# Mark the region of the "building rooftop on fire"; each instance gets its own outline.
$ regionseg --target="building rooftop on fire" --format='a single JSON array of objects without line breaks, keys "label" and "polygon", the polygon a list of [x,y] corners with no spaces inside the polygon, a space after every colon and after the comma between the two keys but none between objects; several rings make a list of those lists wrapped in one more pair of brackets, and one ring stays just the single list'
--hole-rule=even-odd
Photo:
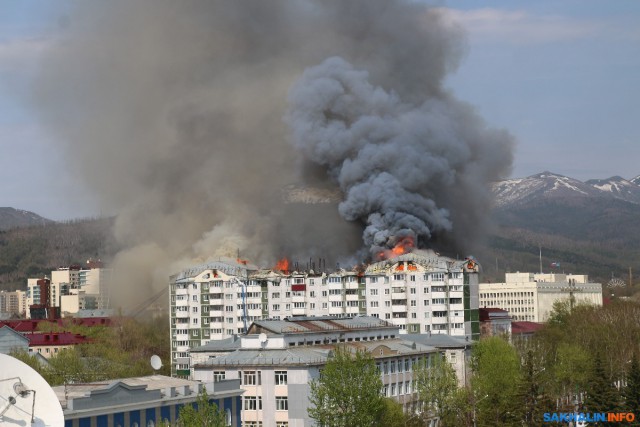
[{"label": "building rooftop on fire", "polygon": [[227,258],[186,269],[170,278],[171,335],[172,345],[172,374],[186,375],[189,369],[188,356],[190,349],[215,341],[249,333],[250,324],[257,333],[275,334],[293,331],[312,334],[324,331],[393,327],[398,328],[401,334],[445,334],[476,340],[480,334],[479,322],[478,273],[480,266],[473,258],[458,260],[440,256],[431,250],[415,250],[407,253],[364,266],[348,269],[296,271],[295,265],[291,269],[283,262],[279,262],[278,268],[262,269],[242,259]]}]

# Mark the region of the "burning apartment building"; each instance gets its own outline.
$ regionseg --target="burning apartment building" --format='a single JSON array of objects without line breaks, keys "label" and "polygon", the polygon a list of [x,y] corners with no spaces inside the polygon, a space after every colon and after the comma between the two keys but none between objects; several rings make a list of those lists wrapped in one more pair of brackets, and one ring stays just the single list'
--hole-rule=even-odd
[{"label": "burning apartment building", "polygon": [[353,269],[295,269],[283,261],[273,268],[262,269],[243,260],[226,258],[184,270],[170,278],[170,322],[172,349],[172,374],[179,375],[189,369],[189,350],[213,340],[221,340],[245,333],[252,322],[263,319],[284,319],[298,316],[311,317],[335,317],[374,316],[397,326],[401,333],[420,334],[445,334],[477,339],[479,335],[478,264],[473,259],[457,260],[441,256],[432,251],[416,250]]}]

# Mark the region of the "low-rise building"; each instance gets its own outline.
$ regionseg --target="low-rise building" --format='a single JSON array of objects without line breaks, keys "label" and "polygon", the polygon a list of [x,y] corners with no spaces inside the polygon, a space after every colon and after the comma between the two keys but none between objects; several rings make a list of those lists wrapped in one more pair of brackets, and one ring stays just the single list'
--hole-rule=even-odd
[{"label": "low-rise building", "polygon": [[506,310],[498,308],[479,308],[481,337],[502,336],[510,339],[512,328],[512,322],[508,312]]},{"label": "low-rise building", "polygon": [[200,349],[194,349],[193,378],[202,381],[213,381],[225,379],[239,379],[244,390],[242,416],[243,427],[299,427],[313,425],[307,413],[310,393],[309,383],[317,377],[338,346],[351,352],[363,351],[368,353],[374,358],[380,372],[385,395],[399,402],[408,410],[412,409],[416,399],[413,380],[414,366],[438,353],[444,354],[449,361],[453,363],[461,383],[466,382],[466,363],[470,342],[465,337],[454,338],[443,335],[428,335],[400,334],[399,327],[376,317],[362,316],[340,318],[326,317],[293,317],[282,320],[261,320],[253,323],[247,334],[232,341],[226,340],[221,342],[211,341]]},{"label": "low-rise building", "polygon": [[67,332],[60,332],[58,333],[32,333],[23,335],[29,340],[28,349],[29,353],[36,353],[40,354],[46,358],[49,358],[55,355],[64,349],[71,348],[77,345],[82,344],[91,343],[90,339],[84,336]]},{"label": "low-rise building", "polygon": [[195,402],[202,391],[206,390],[210,402],[214,402],[225,415],[228,427],[240,427],[240,410],[242,389],[238,380],[226,380],[213,383],[206,383],[157,375],[131,378],[92,383],[70,384],[53,388],[62,406],[66,427],[155,427],[163,421],[175,423],[182,407]]},{"label": "low-rise building", "polygon": [[8,326],[4,325],[0,325],[0,353],[9,354],[13,351],[28,351],[29,347],[29,340],[23,335],[17,332]]},{"label": "low-rise building", "polygon": [[588,276],[584,275],[519,273],[506,273],[505,283],[479,283],[480,308],[500,308],[508,311],[511,318],[515,321],[546,322],[555,302],[563,300],[570,300],[576,304],[588,304],[602,306],[602,284],[589,282]]}]

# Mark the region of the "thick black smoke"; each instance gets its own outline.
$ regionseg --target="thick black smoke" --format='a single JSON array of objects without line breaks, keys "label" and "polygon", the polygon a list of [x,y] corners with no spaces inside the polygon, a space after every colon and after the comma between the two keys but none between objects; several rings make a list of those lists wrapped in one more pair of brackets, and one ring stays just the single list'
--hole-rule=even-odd
[{"label": "thick black smoke", "polygon": [[[363,241],[374,255],[393,246],[401,239],[409,238],[425,247],[434,234],[453,237],[449,242],[461,249],[484,227],[489,198],[486,184],[497,179],[510,167],[512,138],[505,132],[487,129],[470,107],[439,91],[440,95],[425,93],[421,99],[415,92],[406,100],[396,93],[370,84],[368,72],[358,70],[341,58],[333,57],[306,71],[291,91],[287,123],[292,127],[295,145],[309,160],[326,168],[328,176],[338,184],[346,197],[339,207],[340,214],[349,221],[362,221],[365,225]],[[455,221],[464,215],[465,221]]]},{"label": "thick black smoke", "polygon": [[[223,255],[240,256],[265,265],[285,254],[306,261],[312,256],[338,260],[352,256],[362,245],[362,228],[367,246],[388,246],[398,234],[412,233],[424,240],[440,233],[450,241],[461,242],[456,233],[467,235],[473,224],[480,225],[488,203],[487,183],[509,169],[510,139],[500,132],[489,131],[469,107],[453,99],[443,87],[443,80],[456,66],[464,49],[462,32],[442,18],[445,11],[407,0],[316,1],[312,0],[180,0],[114,0],[71,3],[65,25],[42,61],[41,71],[34,85],[34,102],[43,122],[69,160],[69,168],[101,199],[104,211],[118,213],[115,235],[126,249],[116,258],[116,267],[127,272],[119,292],[123,300],[135,299],[166,287],[167,276],[183,266]],[[340,215],[326,205],[286,204],[281,189],[300,183],[344,192]]]}]

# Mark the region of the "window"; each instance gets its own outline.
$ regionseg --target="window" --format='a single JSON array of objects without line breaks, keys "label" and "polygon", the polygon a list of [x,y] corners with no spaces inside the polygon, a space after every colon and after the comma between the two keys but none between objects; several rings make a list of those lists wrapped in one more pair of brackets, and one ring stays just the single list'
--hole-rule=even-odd
[{"label": "window", "polygon": [[286,385],[287,383],[287,371],[275,371],[275,384],[278,385]]},{"label": "window", "polygon": [[224,371],[215,371],[213,372],[214,382],[216,382],[227,379],[226,378],[226,372]]},{"label": "window", "polygon": [[370,295],[373,296],[377,296],[378,294],[378,290],[376,289],[370,289]]},{"label": "window", "polygon": [[279,311],[280,309],[280,305],[278,304],[273,304],[272,309],[274,311]]},{"label": "window", "polygon": [[288,427],[289,425],[287,421],[278,421],[280,422],[276,422],[276,427]]},{"label": "window", "polygon": [[261,384],[260,377],[260,371],[244,371],[243,373],[243,377],[242,384],[245,385],[259,385]]},{"label": "window", "polygon": [[248,410],[262,410],[262,398],[261,396],[255,397],[257,396],[244,396],[243,399],[243,408],[241,409]]},{"label": "window", "polygon": [[288,398],[286,397],[276,396],[276,410],[279,411],[284,411],[288,410]]},{"label": "window", "polygon": [[371,301],[370,304],[371,307],[377,308],[379,305],[380,304],[376,301]]}]

